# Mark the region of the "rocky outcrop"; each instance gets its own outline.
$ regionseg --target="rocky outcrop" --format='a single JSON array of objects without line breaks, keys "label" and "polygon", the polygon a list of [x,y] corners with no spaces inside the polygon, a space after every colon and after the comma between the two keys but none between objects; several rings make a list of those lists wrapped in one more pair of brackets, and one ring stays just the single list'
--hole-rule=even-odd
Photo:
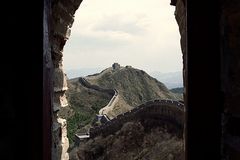
[{"label": "rocky outcrop", "polygon": [[183,140],[175,135],[168,132],[166,128],[155,125],[154,127],[148,128],[142,123],[138,121],[132,121],[124,124],[119,131],[112,135],[109,135],[105,137],[99,136],[80,143],[79,147],[75,151],[70,154],[72,160],[98,160],[102,159],[119,160],[127,159],[128,160],[184,160],[183,155],[184,155],[183,148]]}]

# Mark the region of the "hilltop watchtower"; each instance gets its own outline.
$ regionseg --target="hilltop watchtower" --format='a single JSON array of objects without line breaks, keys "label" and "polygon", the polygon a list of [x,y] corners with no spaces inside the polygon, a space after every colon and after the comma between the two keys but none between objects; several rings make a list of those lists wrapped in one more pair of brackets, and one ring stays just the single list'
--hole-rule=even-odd
[{"label": "hilltop watchtower", "polygon": [[120,64],[118,63],[114,63],[112,66],[113,69],[115,70],[120,69]]}]

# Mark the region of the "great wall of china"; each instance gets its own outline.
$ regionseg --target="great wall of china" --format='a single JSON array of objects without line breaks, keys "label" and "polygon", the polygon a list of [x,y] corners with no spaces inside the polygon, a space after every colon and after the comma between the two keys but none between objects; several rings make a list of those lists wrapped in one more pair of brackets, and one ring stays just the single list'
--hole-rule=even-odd
[{"label": "great wall of china", "polygon": [[115,90],[113,89],[107,89],[100,87],[99,86],[90,84],[85,78],[81,77],[80,76],[79,81],[83,86],[84,86],[88,88],[102,92],[104,92],[112,96],[116,95],[115,94]]},{"label": "great wall of china", "polygon": [[89,132],[90,138],[93,138],[100,135],[105,136],[112,134],[117,131],[122,127],[124,123],[132,121],[148,119],[153,119],[170,123],[174,125],[178,128],[180,132],[183,131],[184,117],[183,103],[177,101],[167,100],[156,100],[152,101],[149,101],[129,111],[119,115],[111,120],[99,126],[90,129]]},{"label": "great wall of china", "polygon": [[102,92],[104,92],[112,96],[112,97],[108,104],[99,111],[100,116],[101,115],[106,114],[106,112],[114,106],[118,100],[118,91],[115,89],[106,89],[99,86],[90,84],[85,78],[81,77],[80,76],[79,81],[83,86],[84,86],[90,89],[96,90]]},{"label": "great wall of china", "polygon": [[105,112],[109,110],[107,109],[112,109],[114,105],[115,105],[118,100],[118,92],[115,88],[114,91],[115,93],[109,102],[106,106],[99,110],[99,114],[102,115],[106,114],[108,112]]},{"label": "great wall of china", "polygon": [[[89,131],[90,132],[85,135],[75,135],[76,144],[78,144],[82,139],[89,138],[94,138],[94,137],[102,135],[103,136],[107,136],[114,133],[119,130],[120,130],[124,123],[132,121],[143,121],[146,119],[152,119],[156,120],[160,123],[163,124],[162,122],[170,124],[178,128],[178,132],[181,136],[183,134],[184,116],[184,105],[182,101],[164,100],[152,100],[154,101],[149,101],[140,105],[129,111],[119,115],[111,120],[104,123],[99,126],[92,128],[91,127]],[[99,87],[100,86],[90,84],[86,79],[81,77],[80,79],[79,77],[79,82],[83,85],[88,88],[107,93],[108,94],[112,95],[112,97],[107,106],[103,107],[105,108],[113,106],[117,100],[118,94],[117,90],[115,89],[106,89]],[[102,114],[103,108],[99,111],[99,114]]]}]

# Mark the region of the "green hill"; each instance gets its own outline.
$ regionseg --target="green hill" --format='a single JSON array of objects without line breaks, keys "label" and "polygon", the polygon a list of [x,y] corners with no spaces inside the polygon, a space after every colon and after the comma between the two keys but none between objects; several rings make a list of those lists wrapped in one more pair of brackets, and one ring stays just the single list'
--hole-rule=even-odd
[{"label": "green hill", "polygon": [[184,90],[183,91],[183,87],[178,87],[180,88],[174,88],[170,90],[171,92],[176,93],[182,94]]},{"label": "green hill", "polygon": [[[167,87],[156,79],[150,76],[142,70],[137,69],[130,66],[122,67],[118,64],[114,64],[113,66],[106,69],[99,73],[85,77],[85,78],[90,84],[95,85],[107,89],[116,89],[118,92],[118,99],[116,103],[107,114],[110,117],[114,117],[124,112],[128,111],[141,104],[150,100],[159,99],[168,99],[179,100],[178,96],[167,89]],[[73,141],[74,133],[79,132],[86,132],[91,125],[91,123],[100,109],[106,106],[112,97],[111,95],[104,92],[102,92],[89,88],[88,88],[81,84],[79,77],[72,79],[68,80],[68,85],[69,89],[66,93],[69,104],[69,107],[67,107],[60,112],[61,116],[66,118],[68,122],[68,135],[71,145]]]}]

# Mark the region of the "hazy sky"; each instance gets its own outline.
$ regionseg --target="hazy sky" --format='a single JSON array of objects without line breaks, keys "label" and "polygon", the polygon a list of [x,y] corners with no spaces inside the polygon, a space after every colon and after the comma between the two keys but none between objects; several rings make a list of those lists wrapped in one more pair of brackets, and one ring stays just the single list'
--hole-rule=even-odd
[{"label": "hazy sky", "polygon": [[165,72],[182,71],[182,56],[180,46],[180,36],[177,24],[174,15],[175,7],[170,5],[170,0],[88,0],[83,0],[83,1],[78,10],[76,11],[75,18],[71,31],[71,35],[64,48],[64,52],[63,61],[65,70],[85,68],[103,68],[110,67],[114,62],[118,62],[123,66],[130,65],[136,68],[142,69],[148,72],[156,71]]}]

